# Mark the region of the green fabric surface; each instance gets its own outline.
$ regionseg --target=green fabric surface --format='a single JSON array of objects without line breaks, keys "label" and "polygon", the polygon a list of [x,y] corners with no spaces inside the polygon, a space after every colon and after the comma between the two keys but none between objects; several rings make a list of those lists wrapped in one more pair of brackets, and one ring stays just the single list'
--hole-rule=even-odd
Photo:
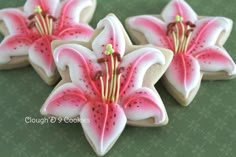
[{"label": "green fabric surface", "polygon": [[[167,92],[159,82],[156,86],[163,100],[167,110],[170,120],[167,126],[156,128],[147,128],[127,126],[122,134],[113,147],[106,156],[113,156],[122,157],[126,156],[149,157],[155,156],[164,157],[231,157],[236,156],[236,125],[235,121],[236,117],[236,79],[228,81],[203,81],[199,92],[189,107],[181,107]],[[7,71],[0,71],[0,156],[13,157],[81,157],[96,156],[86,139],[80,124],[53,123],[39,124],[29,124],[25,123],[25,117],[44,118],[40,115],[39,110],[47,97],[50,93],[53,87],[48,86],[41,80],[32,67],[27,67],[19,69]],[[159,14],[168,1],[164,0],[134,0],[130,1],[124,0],[98,0],[98,6],[91,24],[94,28],[97,22],[107,14],[111,12],[116,14],[123,23],[126,17],[144,14]],[[235,11],[236,1],[214,0],[189,0],[188,2],[199,15],[223,16],[228,17],[236,21],[236,13]],[[225,45],[231,56],[236,60],[236,29],[234,26],[231,35]],[[0,8],[22,6],[26,0],[12,0],[6,1],[0,0]]]}]

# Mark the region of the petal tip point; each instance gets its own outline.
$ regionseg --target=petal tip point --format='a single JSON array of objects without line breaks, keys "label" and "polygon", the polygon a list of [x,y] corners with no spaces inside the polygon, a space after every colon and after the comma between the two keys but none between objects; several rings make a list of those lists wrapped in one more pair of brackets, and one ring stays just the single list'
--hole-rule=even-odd
[{"label": "petal tip point", "polygon": [[48,114],[45,108],[41,108],[40,110],[40,114],[44,116],[47,116]]},{"label": "petal tip point", "polygon": [[236,65],[234,65],[234,69],[230,72],[228,74],[229,76],[233,76],[236,75]]},{"label": "petal tip point", "polygon": [[162,120],[159,122],[158,123],[159,125],[164,126],[168,124],[169,120],[168,116],[166,116],[168,115],[164,116]]}]

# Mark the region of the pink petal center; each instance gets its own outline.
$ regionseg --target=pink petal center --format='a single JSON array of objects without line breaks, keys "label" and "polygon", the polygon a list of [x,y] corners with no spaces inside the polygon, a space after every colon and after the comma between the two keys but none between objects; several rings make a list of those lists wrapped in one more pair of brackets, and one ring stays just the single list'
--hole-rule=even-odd
[{"label": "pink petal center", "polygon": [[98,63],[99,63],[103,66],[105,70],[103,71],[98,71],[94,77],[94,81],[99,81],[100,85],[101,94],[102,96],[102,100],[107,103],[117,103],[119,98],[120,88],[121,69],[120,67],[119,69],[119,65],[121,61],[121,59],[120,54],[117,52],[113,52],[109,54],[104,55],[106,56],[105,57],[98,59]]},{"label": "pink petal center", "polygon": [[195,26],[196,25],[189,21],[185,22],[181,21],[183,20],[182,17],[178,16],[176,16],[176,21],[168,24],[167,27],[167,35],[170,39],[170,41],[172,41],[174,49],[173,48],[173,52],[176,54],[181,53],[186,53],[188,48],[191,34]]},{"label": "pink petal center", "polygon": [[39,34],[43,36],[44,35],[52,35],[53,33],[54,23],[56,20],[56,18],[49,14],[47,10],[41,10],[41,8],[40,6],[37,6],[38,10],[39,8],[40,10],[34,11],[36,12],[27,18],[30,20],[29,27],[31,29],[35,28]]}]

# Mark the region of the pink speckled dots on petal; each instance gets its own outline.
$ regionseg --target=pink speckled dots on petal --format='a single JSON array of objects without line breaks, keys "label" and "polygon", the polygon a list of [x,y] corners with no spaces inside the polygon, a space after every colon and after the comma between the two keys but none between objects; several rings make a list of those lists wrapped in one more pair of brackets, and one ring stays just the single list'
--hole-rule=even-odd
[{"label": "pink speckled dots on petal", "polygon": [[[85,23],[84,18],[81,24],[82,16],[86,16],[93,14],[94,9],[88,9],[89,8],[93,8],[95,4],[95,0],[66,0],[62,2],[58,0],[26,0],[23,11],[19,9],[6,9],[0,10],[0,19],[8,30],[9,34],[6,31],[6,35],[0,46],[0,69],[9,69],[25,65],[29,55],[29,61],[45,82],[50,85],[55,84],[59,77],[52,55],[51,48],[51,42],[58,39],[69,40],[88,41],[92,35],[93,29]],[[15,61],[17,65],[12,65]],[[84,12],[87,8],[86,14]],[[23,56],[25,59],[21,60]]]},{"label": "pink speckled dots on petal", "polygon": [[176,99],[179,103],[185,106],[191,102],[197,93],[202,78],[211,80],[228,79],[236,77],[236,67],[233,60],[223,46],[229,35],[232,27],[232,20],[224,17],[198,17],[192,8],[183,0],[171,0],[164,9],[160,15],[142,15],[128,18],[126,22],[128,30],[130,30],[132,36],[140,43],[145,44],[149,43],[158,46],[172,50],[175,56],[163,79],[166,86],[169,91]]},{"label": "pink speckled dots on petal", "polygon": [[[157,65],[165,70],[170,62],[171,58],[166,57],[161,51],[153,47],[148,47],[134,48],[130,45],[130,41],[124,33],[124,29],[118,19],[113,15],[108,15],[98,23],[94,39],[86,45],[92,49],[78,44],[62,44],[55,48],[54,53],[54,60],[60,72],[64,75],[67,70],[68,72],[66,76],[71,81],[63,80],[50,95],[41,109],[42,114],[48,116],[72,117],[79,116],[81,124],[85,133],[86,137],[96,153],[100,155],[106,154],[118,138],[124,129],[126,124],[135,124],[139,126],[156,126],[165,125],[168,121],[167,114],[162,101],[157,93],[154,89],[154,85],[150,83],[151,87],[147,86],[143,87],[143,81],[150,67]],[[171,57],[171,52],[165,52],[170,54]],[[66,77],[63,75],[62,78]]]}]

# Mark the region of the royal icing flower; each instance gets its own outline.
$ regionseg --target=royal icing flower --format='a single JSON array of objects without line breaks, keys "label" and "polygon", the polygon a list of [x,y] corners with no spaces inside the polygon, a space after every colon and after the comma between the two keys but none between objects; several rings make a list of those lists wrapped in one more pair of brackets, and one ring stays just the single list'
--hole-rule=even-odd
[{"label": "royal icing flower", "polygon": [[134,38],[139,42],[143,44],[148,43],[165,48],[172,49],[174,56],[170,66],[163,77],[163,82],[171,94],[183,105],[188,105],[192,100],[196,94],[200,86],[201,78],[210,80],[225,79],[229,79],[235,77],[236,71],[235,63],[223,47],[223,45],[228,37],[232,27],[232,22],[230,19],[222,17],[199,17],[187,3],[183,0],[171,0],[162,12],[160,16],[145,15],[132,17],[127,19],[127,26]]},{"label": "royal icing flower", "polygon": [[[48,84],[52,84],[58,80],[59,76],[57,72],[55,64],[53,60],[51,48],[51,41],[58,39],[67,40],[75,40],[88,41],[93,32],[92,28],[86,24],[81,23],[88,21],[94,9],[90,9],[95,4],[94,0],[66,0],[62,2],[59,0],[27,0],[22,10],[18,9],[6,9],[0,10],[0,18],[3,22],[0,26],[2,32],[6,35],[0,46],[0,69],[9,69],[27,65],[29,61],[35,69]],[[86,11],[89,7],[91,12]],[[84,15],[85,10],[88,15]]]},{"label": "royal icing flower", "polygon": [[[158,126],[166,124],[168,120],[167,114],[161,99],[154,88],[154,84],[157,80],[155,78],[156,76],[160,77],[167,68],[172,58],[172,53],[167,51],[165,55],[158,49],[151,47],[136,47],[132,45],[120,22],[114,15],[110,14],[98,23],[97,29],[95,31],[95,36],[85,47],[81,44],[73,44],[69,43],[60,45],[55,48],[54,56],[55,62],[62,76],[62,81],[51,94],[41,109],[41,114],[48,116],[64,117],[71,118],[80,117],[81,123],[86,136],[92,147],[98,155],[104,155],[110,149],[124,129],[126,124],[130,124],[140,126]],[[154,80],[151,78],[155,75]]]}]

